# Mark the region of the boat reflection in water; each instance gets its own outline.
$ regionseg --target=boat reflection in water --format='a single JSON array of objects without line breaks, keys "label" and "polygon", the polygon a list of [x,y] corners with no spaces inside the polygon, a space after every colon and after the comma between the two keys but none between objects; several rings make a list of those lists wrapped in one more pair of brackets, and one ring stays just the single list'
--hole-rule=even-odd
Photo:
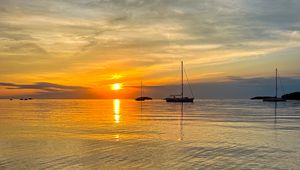
[{"label": "boat reflection in water", "polygon": [[277,102],[275,102],[274,105],[274,122],[276,125],[277,121]]},{"label": "boat reflection in water", "polygon": [[182,141],[183,141],[184,134],[183,129],[183,122],[184,114],[183,116],[184,112],[183,111],[184,107],[182,106],[184,106],[182,102],[181,104],[181,108],[180,117],[180,128],[179,139],[177,140]]}]

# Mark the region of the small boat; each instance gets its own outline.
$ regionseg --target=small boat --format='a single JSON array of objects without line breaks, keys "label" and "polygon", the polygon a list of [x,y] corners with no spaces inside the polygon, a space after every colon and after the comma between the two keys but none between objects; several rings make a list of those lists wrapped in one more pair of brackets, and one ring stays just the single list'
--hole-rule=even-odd
[{"label": "small boat", "polygon": [[153,98],[149,97],[143,96],[143,90],[142,86],[143,88],[142,83],[141,81],[141,89],[140,87],[141,91],[140,94],[141,92],[141,96],[136,98],[135,100],[138,101],[153,100],[151,99]]},{"label": "small boat", "polygon": [[277,67],[275,72],[276,72],[275,80],[276,78],[275,93],[275,97],[272,97],[263,99],[264,102],[284,102],[287,100],[282,98],[277,97],[278,93],[278,84],[277,86],[278,82],[277,84],[278,76],[278,72]]},{"label": "small boat", "polygon": [[275,98],[274,97],[268,96],[255,96],[257,97],[252,97],[251,100],[262,100],[271,98]]},{"label": "small boat", "polygon": [[194,101],[194,97],[190,98],[191,97],[184,97],[183,82],[183,61],[181,61],[181,94],[177,95],[170,95],[170,97],[166,98],[165,97],[166,102],[182,102],[180,103],[187,102],[192,102]]},{"label": "small boat", "polygon": [[138,101],[151,100],[153,99],[150,97],[139,97],[134,100]]},{"label": "small boat", "polygon": [[180,95],[169,95],[172,97],[166,98],[165,97],[166,102],[193,102],[194,98],[185,97],[181,98],[183,97],[175,97]]},{"label": "small boat", "polygon": [[274,98],[268,98],[262,100],[265,102],[285,102],[286,100],[282,98],[272,97]]}]

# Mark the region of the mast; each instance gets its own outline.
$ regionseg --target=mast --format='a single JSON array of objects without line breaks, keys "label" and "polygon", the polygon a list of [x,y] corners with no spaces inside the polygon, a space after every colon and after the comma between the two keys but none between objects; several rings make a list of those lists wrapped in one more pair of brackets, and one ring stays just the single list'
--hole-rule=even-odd
[{"label": "mast", "polygon": [[181,61],[181,94],[182,100],[184,96],[183,93],[183,61]]},{"label": "mast", "polygon": [[277,79],[278,75],[277,71],[278,73],[278,71],[276,67],[276,80],[275,93],[275,98],[277,98],[277,94],[278,88],[277,81],[278,77]]},{"label": "mast", "polygon": [[141,89],[140,94],[142,98],[143,94],[142,83],[142,82],[141,80]]}]

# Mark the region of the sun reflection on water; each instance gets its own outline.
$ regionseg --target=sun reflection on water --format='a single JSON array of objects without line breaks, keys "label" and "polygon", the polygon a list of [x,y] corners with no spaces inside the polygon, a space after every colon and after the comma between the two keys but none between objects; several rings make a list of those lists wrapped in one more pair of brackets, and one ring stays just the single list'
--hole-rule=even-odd
[{"label": "sun reflection on water", "polygon": [[114,122],[117,124],[121,123],[120,122],[120,99],[115,99],[113,100],[114,112]]},{"label": "sun reflection on water", "polygon": [[114,137],[115,140],[118,141],[120,140],[120,134],[115,134]]}]

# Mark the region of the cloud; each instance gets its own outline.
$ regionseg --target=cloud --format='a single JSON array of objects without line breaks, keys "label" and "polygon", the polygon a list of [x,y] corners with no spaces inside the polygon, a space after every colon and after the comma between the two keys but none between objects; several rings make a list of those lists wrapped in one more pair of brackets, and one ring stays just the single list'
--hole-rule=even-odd
[{"label": "cloud", "polygon": [[[39,98],[57,98],[57,99],[61,98],[65,99],[66,98],[93,98],[98,97],[99,99],[99,96],[95,96],[90,90],[90,88],[78,86],[69,86],[57,84],[46,82],[39,82],[31,84],[18,84],[12,83],[0,82],[0,86],[4,87],[5,89],[12,90],[33,90],[35,91],[25,94],[13,95],[15,99],[16,98],[28,97]],[[1,95],[0,94],[0,98],[10,98],[13,96]]]},{"label": "cloud", "polygon": [[56,91],[63,90],[74,90],[87,89],[89,88],[77,86],[68,86],[56,84],[45,82],[39,82],[32,84],[20,84],[8,83],[0,82],[0,86],[3,86],[7,88],[8,89],[31,89],[47,91],[53,91],[58,90]]},{"label": "cloud", "polygon": [[[287,74],[298,72],[297,68],[289,65],[295,65],[299,60],[296,55],[300,51],[292,48],[299,47],[300,37],[300,20],[298,16],[300,8],[300,2],[296,1],[264,0],[203,0],[199,1],[193,0],[126,0],[122,1],[116,0],[67,0],[63,1],[57,0],[46,1],[34,0],[30,1],[18,0],[0,0],[0,61],[0,78],[4,81],[10,81],[23,82],[26,76],[37,77],[31,82],[64,80],[68,77],[77,77],[78,73],[88,85],[96,81],[105,81],[91,76],[101,72],[101,77],[107,77],[106,73],[110,74],[122,72],[126,72],[128,77],[145,77],[158,84],[162,79],[171,80],[173,69],[181,59],[192,65],[192,72],[199,83],[203,80],[197,75],[207,75],[211,73],[222,73],[215,76],[214,81],[218,81],[229,75],[243,77],[264,76],[258,74],[277,65],[285,65]],[[37,80],[45,75],[56,78],[39,80]],[[264,63],[263,67],[259,63]]]}]

